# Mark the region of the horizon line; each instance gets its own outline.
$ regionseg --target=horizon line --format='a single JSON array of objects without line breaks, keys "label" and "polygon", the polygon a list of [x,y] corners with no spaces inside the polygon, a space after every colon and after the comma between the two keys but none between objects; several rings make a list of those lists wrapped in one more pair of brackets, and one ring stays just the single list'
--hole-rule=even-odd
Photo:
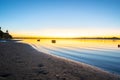
[{"label": "horizon line", "polygon": [[120,39],[120,37],[116,37],[112,36],[114,37],[70,37],[72,38],[68,37],[64,38],[65,37],[13,37],[13,39]]}]

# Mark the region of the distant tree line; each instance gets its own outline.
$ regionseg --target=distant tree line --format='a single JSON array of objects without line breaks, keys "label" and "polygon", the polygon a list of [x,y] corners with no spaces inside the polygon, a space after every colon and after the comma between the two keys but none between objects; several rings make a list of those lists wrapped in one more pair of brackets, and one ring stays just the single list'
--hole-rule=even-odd
[{"label": "distant tree line", "polygon": [[0,39],[12,39],[12,37],[9,33],[7,29],[6,32],[4,32],[1,30],[1,26],[0,29]]},{"label": "distant tree line", "polygon": [[116,39],[114,40],[119,39],[120,39],[119,37],[95,37],[91,38],[93,37],[89,38],[85,37],[86,38],[74,38],[77,39]]}]

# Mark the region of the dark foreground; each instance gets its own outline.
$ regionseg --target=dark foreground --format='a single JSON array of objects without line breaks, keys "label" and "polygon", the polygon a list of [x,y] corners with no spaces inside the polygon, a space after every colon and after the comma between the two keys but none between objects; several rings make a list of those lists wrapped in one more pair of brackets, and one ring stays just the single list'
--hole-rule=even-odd
[{"label": "dark foreground", "polygon": [[0,45],[0,80],[120,80],[120,77],[111,74],[107,72],[103,71],[91,66],[81,63],[79,63],[71,61],[56,57],[40,52],[34,49],[30,46],[26,44],[11,42],[4,42],[6,43],[1,42]]}]

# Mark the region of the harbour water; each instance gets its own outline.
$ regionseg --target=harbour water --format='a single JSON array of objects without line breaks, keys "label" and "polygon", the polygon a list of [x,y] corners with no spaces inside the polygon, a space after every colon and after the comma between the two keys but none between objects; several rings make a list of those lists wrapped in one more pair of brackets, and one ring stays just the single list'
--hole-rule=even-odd
[{"label": "harbour water", "polygon": [[118,47],[118,44],[120,44],[120,40],[115,40],[99,39],[55,39],[56,41],[56,43],[52,43],[51,40],[53,39],[40,39],[40,41],[38,41],[35,39],[25,39],[22,41],[30,44],[35,47],[39,50],[43,52],[45,52],[56,55],[62,57],[70,59],[81,62],[92,65],[93,66],[95,66],[102,69],[110,72],[115,74],[119,74],[120,76],[120,47]]}]

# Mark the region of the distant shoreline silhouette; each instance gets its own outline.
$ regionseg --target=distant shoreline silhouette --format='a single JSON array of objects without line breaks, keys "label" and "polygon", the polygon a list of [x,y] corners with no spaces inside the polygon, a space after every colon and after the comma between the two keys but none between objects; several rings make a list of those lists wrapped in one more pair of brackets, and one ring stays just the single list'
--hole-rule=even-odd
[{"label": "distant shoreline silhouette", "polygon": [[116,37],[105,37],[107,38],[99,37],[93,37],[89,38],[87,37],[75,38],[61,38],[49,37],[50,38],[44,37],[12,37],[15,39],[99,39],[112,40],[120,40],[120,38]]},{"label": "distant shoreline silhouette", "polygon": [[1,30],[1,26],[0,29],[0,39],[12,39],[12,37],[9,33],[7,29],[6,32],[4,32]]}]

